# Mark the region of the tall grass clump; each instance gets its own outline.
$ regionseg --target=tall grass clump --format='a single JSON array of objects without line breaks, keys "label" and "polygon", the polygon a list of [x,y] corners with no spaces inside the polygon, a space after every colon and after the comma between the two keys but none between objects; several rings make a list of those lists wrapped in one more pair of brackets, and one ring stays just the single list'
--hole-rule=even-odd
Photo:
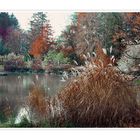
[{"label": "tall grass clump", "polygon": [[[108,65],[103,62],[100,58],[96,59],[90,62],[87,62],[83,72],[76,77],[71,80],[57,95],[51,98],[46,98],[47,102],[46,100],[40,96],[31,98],[31,105],[35,108],[40,112],[40,110],[46,114],[46,118],[50,126],[55,126],[64,127],[69,126],[66,124],[71,124],[72,127],[132,127],[137,126],[140,122],[140,118],[139,107],[137,103],[136,98],[137,94],[135,89],[130,83],[130,79],[127,75],[123,75],[110,64]],[[35,90],[35,95],[38,94],[41,90]],[[43,105],[46,108],[42,108]],[[40,98],[39,100],[35,98]]]},{"label": "tall grass clump", "polygon": [[42,121],[46,120],[46,117],[48,104],[47,97],[46,99],[45,93],[43,89],[37,85],[35,87],[31,87],[29,95],[27,99],[27,105],[31,108],[29,109],[31,122],[36,123],[40,123],[40,121]]},{"label": "tall grass clump", "polygon": [[58,95],[66,114],[65,121],[68,122],[72,122],[75,126],[82,127],[121,127],[128,126],[132,123],[136,123],[137,119],[140,119],[137,117],[138,113],[138,108],[139,110],[136,100],[136,94],[134,89],[128,84],[128,80],[124,78],[124,77],[111,67],[107,67],[105,68],[98,68],[95,70],[90,69],[88,70],[80,76],[76,78],[65,87]]}]

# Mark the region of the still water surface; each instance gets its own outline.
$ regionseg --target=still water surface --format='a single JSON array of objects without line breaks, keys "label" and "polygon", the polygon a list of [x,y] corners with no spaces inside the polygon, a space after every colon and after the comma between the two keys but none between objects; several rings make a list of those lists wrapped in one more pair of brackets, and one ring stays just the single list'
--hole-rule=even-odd
[{"label": "still water surface", "polygon": [[[41,74],[37,74],[23,75],[13,74],[15,75],[1,76],[0,77],[0,109],[2,110],[6,107],[7,103],[10,107],[11,105],[12,110],[16,112],[21,108],[23,103],[24,104],[26,98],[29,94],[29,90],[31,86],[35,85],[39,85],[46,91],[44,92],[48,94],[51,96],[55,95],[66,83],[66,82],[61,81],[62,77],[62,76],[55,75]],[[5,102],[7,102],[6,104],[5,106]]]}]

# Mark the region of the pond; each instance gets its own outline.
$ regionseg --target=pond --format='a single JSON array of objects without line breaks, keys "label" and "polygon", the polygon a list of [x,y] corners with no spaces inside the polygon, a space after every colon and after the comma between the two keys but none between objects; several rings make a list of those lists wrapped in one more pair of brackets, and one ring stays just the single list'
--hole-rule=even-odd
[{"label": "pond", "polygon": [[34,85],[40,85],[45,91],[45,93],[51,96],[55,95],[67,82],[65,82],[62,80],[62,76],[54,75],[55,74],[50,75],[46,74],[26,74],[22,75],[16,74],[9,74],[11,75],[4,76],[0,76],[0,121],[3,121],[1,120],[5,118],[1,116],[3,115],[7,115],[11,110],[8,108],[10,107],[14,113],[17,113],[24,103],[26,98],[29,94],[29,89]]}]

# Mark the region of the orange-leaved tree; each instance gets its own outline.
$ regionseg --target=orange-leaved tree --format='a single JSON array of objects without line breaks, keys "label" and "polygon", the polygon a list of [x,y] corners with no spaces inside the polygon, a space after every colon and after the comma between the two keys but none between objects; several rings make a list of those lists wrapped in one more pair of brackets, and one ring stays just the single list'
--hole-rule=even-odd
[{"label": "orange-leaved tree", "polygon": [[44,47],[45,43],[42,36],[39,35],[36,39],[32,44],[31,49],[29,53],[35,57],[40,57],[40,54],[41,56],[43,49],[43,45]]},{"label": "orange-leaved tree", "polygon": [[48,52],[48,51],[51,46],[52,45],[54,44],[53,39],[53,38],[49,36],[51,35],[48,30],[50,29],[46,27],[49,27],[47,26],[45,27],[43,27],[42,32],[42,33],[38,35],[31,45],[31,49],[30,49],[29,53],[35,57],[40,57],[44,54]]},{"label": "orange-leaved tree", "polygon": [[31,48],[29,52],[32,56],[36,57],[40,57],[44,54],[48,52],[49,48],[53,45],[54,41],[53,40],[53,34],[51,26],[48,19],[47,18],[46,14],[42,12],[37,12],[39,13],[34,13],[32,19],[32,21],[30,21],[31,27],[31,38],[32,42],[30,46],[31,46]]}]

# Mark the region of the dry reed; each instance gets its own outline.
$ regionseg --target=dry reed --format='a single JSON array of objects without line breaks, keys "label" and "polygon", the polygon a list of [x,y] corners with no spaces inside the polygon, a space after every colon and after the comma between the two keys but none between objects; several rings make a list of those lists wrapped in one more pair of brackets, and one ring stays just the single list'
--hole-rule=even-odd
[{"label": "dry reed", "polygon": [[41,120],[45,120],[46,119],[46,115],[48,107],[48,100],[46,99],[49,99],[45,97],[45,93],[43,89],[37,85],[33,87],[31,87],[29,95],[27,99],[27,104],[30,108],[30,116],[32,120],[30,121],[37,122]]},{"label": "dry reed", "polygon": [[133,87],[132,87],[128,84],[128,80],[118,72],[111,67],[107,67],[105,68],[99,68],[89,69],[80,76],[76,78],[65,87],[58,95],[59,99],[62,103],[62,105],[65,111],[66,115],[65,121],[68,122],[73,123],[75,127],[76,126],[81,127],[123,127],[127,126],[128,127],[133,124],[137,122],[139,118],[138,113],[139,108],[136,101],[136,93]]},{"label": "dry reed", "polygon": [[94,61],[87,63],[85,70],[78,76],[72,79],[55,97],[49,98],[46,100],[41,96],[37,94],[40,93],[40,89],[33,89],[31,98],[30,105],[35,108],[42,114],[46,114],[47,121],[51,125],[56,125],[60,127],[64,127],[68,124],[73,124],[74,127],[128,127],[139,126],[140,122],[140,118],[139,107],[136,100],[136,96],[137,96],[135,88],[129,84],[129,80],[128,76],[123,75],[112,66],[108,65],[103,65],[101,60],[99,58]]},{"label": "dry reed", "polygon": [[29,97],[30,101],[30,105],[39,113],[41,117],[45,116],[50,126],[58,126],[63,127],[67,124],[72,124],[76,127],[131,127],[139,123],[139,107],[136,100],[136,93],[134,88],[128,83],[128,79],[126,78],[112,67],[108,66],[106,67],[100,67],[88,68],[79,76],[75,78],[68,84],[54,97],[45,99],[40,89],[36,87],[32,92]]}]

